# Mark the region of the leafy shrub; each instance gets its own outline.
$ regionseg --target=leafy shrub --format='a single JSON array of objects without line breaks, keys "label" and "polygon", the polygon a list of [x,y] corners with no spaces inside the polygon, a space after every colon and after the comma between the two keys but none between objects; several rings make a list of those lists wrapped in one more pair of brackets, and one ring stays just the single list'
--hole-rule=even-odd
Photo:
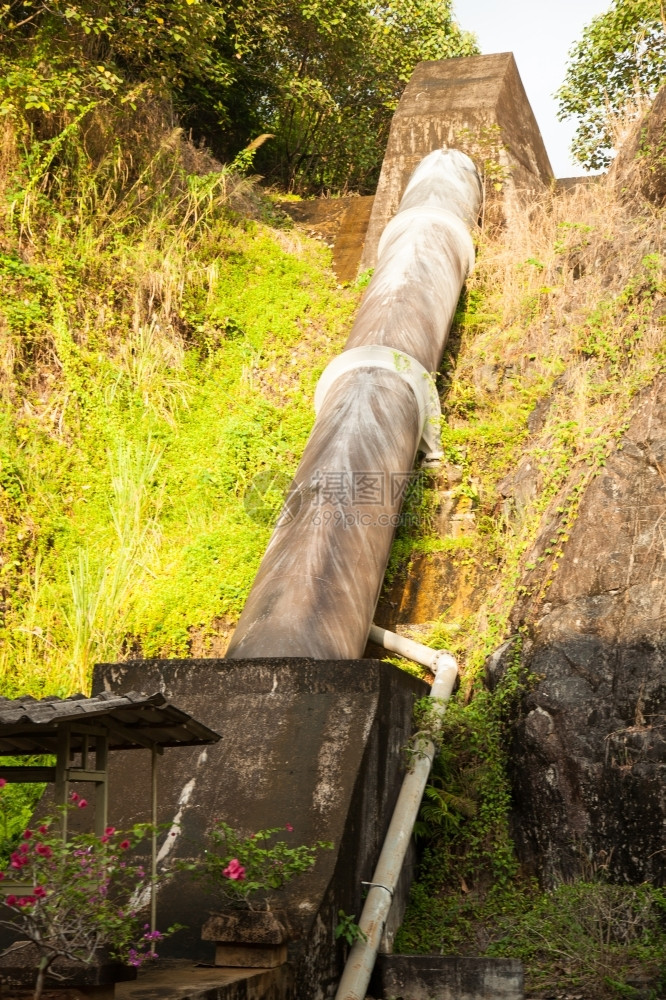
[{"label": "leafy shrub", "polygon": [[283,839],[278,839],[277,834],[294,833],[290,823],[284,828],[268,828],[246,837],[240,835],[226,822],[218,821],[209,833],[210,849],[206,851],[202,864],[188,864],[183,867],[193,871],[230,904],[253,909],[268,906],[271,892],[278,890],[295,876],[308,871],[314,866],[318,850],[333,848],[331,842],[319,841],[312,845],[291,846]]},{"label": "leafy shrub", "polygon": [[525,964],[529,990],[579,989],[590,1000],[645,996],[644,989],[652,987],[654,998],[662,996],[666,981],[666,891],[647,884],[636,886],[614,885],[601,881],[577,881],[537,895],[525,911],[500,919],[500,931],[505,935],[487,949],[490,955],[520,958]]},{"label": "leafy shrub", "polygon": [[[147,907],[152,880],[141,865],[128,860],[127,852],[131,846],[151,833],[147,824],[136,825],[130,833],[123,833],[110,826],[100,838],[92,834],[75,834],[63,840],[61,816],[46,817],[38,827],[24,829],[19,845],[11,854],[6,872],[0,873],[5,889],[9,889],[0,908],[0,925],[17,933],[22,941],[28,941],[36,948],[38,956],[34,1000],[39,1000],[49,968],[60,957],[90,965],[100,949],[106,947],[114,959],[139,967],[147,958],[155,957],[154,944],[164,936],[144,923],[140,912]],[[85,809],[87,801],[74,793],[67,809]]]}]

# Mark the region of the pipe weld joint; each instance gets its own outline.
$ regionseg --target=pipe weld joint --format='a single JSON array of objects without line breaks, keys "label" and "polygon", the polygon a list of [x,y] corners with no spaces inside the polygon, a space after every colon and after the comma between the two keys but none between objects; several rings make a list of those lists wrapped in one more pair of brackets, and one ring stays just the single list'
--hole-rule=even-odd
[{"label": "pipe weld joint", "polygon": [[385,885],[380,883],[372,882],[361,881],[361,885],[366,886],[370,888],[375,887],[383,889],[388,892],[392,899],[394,895],[394,890]]},{"label": "pipe weld joint", "polygon": [[343,374],[361,368],[378,368],[390,371],[400,376],[412,388],[419,411],[421,439],[418,449],[424,451],[426,462],[435,462],[442,458],[440,438],[441,418],[441,405],[433,377],[415,358],[404,352],[385,345],[373,344],[349,349],[344,351],[330,362],[322,374],[315,389],[314,404],[315,414],[318,414],[332,385]]}]

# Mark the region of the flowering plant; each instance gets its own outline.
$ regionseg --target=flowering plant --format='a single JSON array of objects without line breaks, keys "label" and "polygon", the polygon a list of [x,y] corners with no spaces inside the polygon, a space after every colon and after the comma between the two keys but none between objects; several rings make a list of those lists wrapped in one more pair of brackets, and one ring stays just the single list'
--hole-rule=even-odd
[{"label": "flowering plant", "polygon": [[308,871],[315,863],[317,850],[333,848],[332,842],[319,841],[312,845],[290,846],[285,839],[277,839],[279,834],[293,833],[293,826],[289,823],[283,828],[268,828],[243,838],[229,824],[218,820],[209,834],[211,848],[205,852],[202,864],[187,866],[221,891],[226,900],[235,905],[253,909],[268,905],[270,897],[268,890],[278,890],[296,875]]},{"label": "flowering plant", "polygon": [[[63,841],[58,817],[49,817],[34,829],[26,828],[4,871],[0,871],[0,878],[10,890],[0,908],[0,925],[17,932],[36,947],[38,955],[34,1000],[39,1000],[47,973],[56,959],[63,958],[90,964],[99,948],[107,948],[112,958],[137,967],[148,958],[155,957],[155,943],[165,936],[142,921],[140,913],[150,898],[151,877],[140,864],[132,862],[127,855],[128,849],[151,833],[150,824],[136,825],[129,834],[108,826],[101,838],[91,834],[75,834]],[[67,809],[86,808],[87,801],[73,792]],[[6,783],[0,778],[0,788]]]}]

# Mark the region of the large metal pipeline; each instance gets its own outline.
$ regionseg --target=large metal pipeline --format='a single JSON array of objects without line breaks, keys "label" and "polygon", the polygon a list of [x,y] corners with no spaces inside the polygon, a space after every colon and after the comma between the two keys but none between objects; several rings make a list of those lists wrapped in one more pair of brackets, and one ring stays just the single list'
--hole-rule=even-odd
[{"label": "large metal pipeline", "polygon": [[342,354],[325,369],[315,395],[317,418],[291,488],[227,652],[229,658],[303,656],[321,659],[360,658],[364,649],[383,580],[404,495],[419,446],[430,456],[438,454],[438,400],[431,374],[439,367],[462,285],[475,259],[469,228],[476,222],[481,202],[481,182],[470,158],[456,150],[437,150],[424,158],[413,173],[397,212],[384,231],[379,247],[378,263]]}]

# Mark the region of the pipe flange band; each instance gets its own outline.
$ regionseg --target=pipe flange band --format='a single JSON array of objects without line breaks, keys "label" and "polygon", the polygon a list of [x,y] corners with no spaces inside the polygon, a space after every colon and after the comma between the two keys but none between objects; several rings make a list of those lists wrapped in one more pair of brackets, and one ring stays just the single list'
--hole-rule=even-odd
[{"label": "pipe flange band", "polygon": [[384,345],[367,345],[346,350],[331,361],[322,374],[315,389],[314,403],[315,413],[318,414],[331,387],[338,378],[347,372],[362,368],[379,368],[398,374],[412,389],[418,406],[421,432],[420,450],[424,451],[428,463],[442,458],[440,439],[441,413],[440,401],[433,377],[415,358],[406,353]]}]

